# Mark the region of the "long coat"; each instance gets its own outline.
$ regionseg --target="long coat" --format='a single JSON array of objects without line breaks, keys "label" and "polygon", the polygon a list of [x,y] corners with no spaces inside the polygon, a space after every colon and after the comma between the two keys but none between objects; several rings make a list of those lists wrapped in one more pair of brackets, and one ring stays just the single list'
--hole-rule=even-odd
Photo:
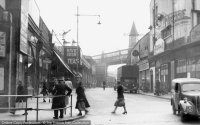
[{"label": "long coat", "polygon": [[78,109],[78,103],[81,101],[83,101],[85,104],[86,109],[87,108],[91,106],[89,104],[86,97],[84,88],[81,86],[80,86],[76,88],[77,98],[76,107],[74,108]]},{"label": "long coat", "polygon": [[[20,84],[19,84],[17,88],[17,95],[24,95],[24,86]],[[17,102],[23,102],[21,101],[25,102],[25,97],[21,96],[17,96],[16,101]]]},{"label": "long coat", "polygon": [[117,98],[120,99],[118,98],[123,98],[124,100],[124,94],[123,96],[124,90],[122,86],[123,85],[119,85],[117,88]]},{"label": "long coat", "polygon": [[55,84],[55,89],[53,91],[53,95],[55,96],[59,96],[61,97],[54,97],[52,103],[52,109],[60,108],[64,108],[66,106],[65,101],[65,96],[60,96],[63,95],[65,95],[66,89],[68,91],[67,96],[69,96],[70,95],[72,91],[69,87],[64,84],[57,84],[56,86]]}]

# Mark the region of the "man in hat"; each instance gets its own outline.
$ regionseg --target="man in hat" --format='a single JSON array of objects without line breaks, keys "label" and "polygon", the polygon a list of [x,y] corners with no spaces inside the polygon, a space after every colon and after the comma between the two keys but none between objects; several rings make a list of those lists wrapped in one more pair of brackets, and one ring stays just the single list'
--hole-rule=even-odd
[{"label": "man in hat", "polygon": [[[56,84],[53,90],[53,94],[55,97],[53,99],[52,105],[52,109],[56,109],[54,111],[54,117],[52,118],[57,119],[58,119],[58,112],[58,108],[62,108],[64,109],[59,109],[60,110],[60,114],[59,118],[63,118],[63,112],[66,105],[65,102],[65,95],[70,96],[70,95],[72,91],[72,89],[70,89],[66,84],[65,86],[65,82],[64,77],[59,77],[58,80],[58,84]],[[68,91],[68,92],[66,95],[65,92]],[[57,96],[59,97],[56,97]]]}]

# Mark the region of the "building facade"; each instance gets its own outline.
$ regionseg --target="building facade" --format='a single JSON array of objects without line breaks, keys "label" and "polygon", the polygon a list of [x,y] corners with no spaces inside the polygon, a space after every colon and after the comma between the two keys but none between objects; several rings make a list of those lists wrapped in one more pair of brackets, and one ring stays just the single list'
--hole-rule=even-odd
[{"label": "building facade", "polygon": [[162,88],[164,94],[170,92],[172,84],[171,85],[171,80],[175,78],[186,77],[200,78],[199,73],[199,59],[200,55],[199,44],[198,32],[199,28],[198,24],[200,23],[200,1],[196,0],[163,0],[165,1],[157,0],[152,0],[150,6],[150,52],[149,59],[150,71],[153,75],[151,78],[155,85],[155,81],[160,81],[161,85],[161,90]]},{"label": "building facade", "polygon": [[[58,52],[56,48],[52,42],[52,35],[48,28],[45,24],[43,20],[40,16],[40,11],[35,0],[0,0],[0,32],[1,36],[0,57],[0,77],[1,81],[0,86],[0,95],[17,95],[17,87],[20,80],[25,88],[25,94],[34,95],[39,95],[39,89],[41,86],[41,82],[45,81],[47,82],[53,76],[58,75],[58,67],[53,70],[53,66],[59,67],[64,65],[66,74],[73,74],[67,66],[62,63],[64,61],[59,57],[54,60],[58,60],[61,64],[52,65],[55,56]],[[15,97],[0,97],[1,101],[0,103],[0,107],[14,107],[15,103]]]}]

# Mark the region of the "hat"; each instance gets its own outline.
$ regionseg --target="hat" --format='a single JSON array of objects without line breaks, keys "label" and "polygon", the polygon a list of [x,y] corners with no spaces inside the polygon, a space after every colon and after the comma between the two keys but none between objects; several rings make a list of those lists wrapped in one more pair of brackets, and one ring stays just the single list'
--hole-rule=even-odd
[{"label": "hat", "polygon": [[64,76],[60,76],[59,78],[58,76],[58,81],[64,81]]}]

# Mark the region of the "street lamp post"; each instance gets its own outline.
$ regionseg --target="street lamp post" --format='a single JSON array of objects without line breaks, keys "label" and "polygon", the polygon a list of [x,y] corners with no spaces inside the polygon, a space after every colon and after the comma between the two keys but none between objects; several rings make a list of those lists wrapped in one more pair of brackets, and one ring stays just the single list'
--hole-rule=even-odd
[{"label": "street lamp post", "polygon": [[[76,16],[77,16],[77,40],[76,43],[77,43],[77,60],[78,62],[77,62],[77,67],[76,68],[77,68],[77,72],[78,72],[78,66],[80,63],[79,57],[80,55],[79,55],[79,16],[95,16],[99,18],[99,20],[97,24],[99,24],[100,25],[102,23],[100,22],[100,15],[85,15],[85,14],[79,14],[79,7],[77,6],[77,13]],[[74,41],[73,41],[74,42]],[[78,60],[79,60],[79,61]]]}]

